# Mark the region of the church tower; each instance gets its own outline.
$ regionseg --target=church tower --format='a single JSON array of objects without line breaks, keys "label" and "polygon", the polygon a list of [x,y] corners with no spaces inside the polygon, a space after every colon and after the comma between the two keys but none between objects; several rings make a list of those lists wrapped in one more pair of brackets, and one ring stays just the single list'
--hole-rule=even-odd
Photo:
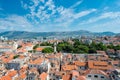
[{"label": "church tower", "polygon": [[57,42],[54,42],[54,53],[57,53]]}]

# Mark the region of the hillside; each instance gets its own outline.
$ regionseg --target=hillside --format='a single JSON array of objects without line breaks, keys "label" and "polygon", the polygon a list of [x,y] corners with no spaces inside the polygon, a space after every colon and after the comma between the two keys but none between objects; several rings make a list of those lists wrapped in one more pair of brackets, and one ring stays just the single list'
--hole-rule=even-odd
[{"label": "hillside", "polygon": [[57,32],[34,32],[20,31],[10,31],[2,32],[1,31],[0,36],[4,36],[10,38],[10,39],[14,39],[17,38],[15,39],[29,38],[43,37],[56,36],[112,36],[117,35],[115,33],[111,32],[107,32],[95,33],[83,30],[78,30],[80,31],[71,31]]}]

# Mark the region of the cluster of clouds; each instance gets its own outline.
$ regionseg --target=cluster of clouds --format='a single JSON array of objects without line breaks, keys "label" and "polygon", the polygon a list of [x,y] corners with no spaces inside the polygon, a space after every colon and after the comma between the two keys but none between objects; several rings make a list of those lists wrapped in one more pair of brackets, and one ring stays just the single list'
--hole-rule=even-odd
[{"label": "cluster of clouds", "polygon": [[[54,27],[54,28],[58,28],[58,31],[61,27],[62,28],[65,30],[65,27],[68,31],[70,25],[76,20],[80,18],[90,14],[97,11],[96,9],[91,9],[77,12],[76,13],[74,8],[80,5],[82,5],[80,4],[84,1],[82,0],[80,0],[75,3],[69,7],[67,8],[63,7],[65,6],[59,5],[60,6],[56,5],[55,4],[53,0],[46,0],[48,1],[42,0],[30,0],[32,1],[28,4],[23,3],[25,2],[20,2],[22,3],[22,7],[27,10],[29,10],[29,12],[26,16],[26,18],[32,21],[32,23],[39,27],[40,25],[40,28],[44,29],[48,28],[47,29]],[[42,28],[43,27],[45,28]]]},{"label": "cluster of clouds", "polygon": [[92,26],[87,28],[87,30],[91,30],[95,32],[100,31],[100,32],[107,31],[120,32],[118,28],[120,27],[119,24],[120,26],[120,12],[119,11],[117,12],[105,12],[100,14],[99,16],[93,17],[85,21],[82,21],[82,22],[78,24],[78,26],[87,25],[87,26],[92,25]]},{"label": "cluster of clouds", "polygon": [[52,23],[50,22],[60,24],[64,22],[67,24],[71,23],[73,20],[74,22],[74,20],[89,14],[96,11],[96,9],[92,9],[78,12],[76,13],[74,10],[74,8],[81,4],[82,2],[82,0],[80,0],[73,5],[72,5],[68,8],[66,8],[61,5],[59,6],[55,5],[54,1],[52,0],[46,0],[48,1],[42,0],[31,0],[30,4],[25,4],[22,2],[21,2],[24,9],[26,9],[30,11],[30,13],[29,13],[25,16],[31,20],[33,20],[36,24],[43,23]]},{"label": "cluster of clouds", "polygon": [[93,17],[87,20],[87,22],[85,21],[82,23],[80,24],[86,24],[98,22],[98,21],[106,19],[113,20],[114,22],[114,19],[118,20],[119,23],[120,16],[120,12],[106,12],[104,13],[103,13],[96,17]]},{"label": "cluster of clouds", "polygon": [[[7,18],[0,18],[0,29],[5,30],[9,30],[7,29],[12,30],[19,30],[17,31],[22,30],[27,30],[25,31],[31,30],[32,26],[33,27],[31,23],[30,25],[30,22],[24,17],[16,15],[11,15],[9,16],[5,17]],[[27,27],[26,28],[26,26],[27,26]]]},{"label": "cluster of clouds", "polygon": [[[118,26],[120,23],[120,13],[119,11],[115,12],[110,11],[110,12],[97,13],[98,9],[94,9],[94,8],[84,10],[76,12],[75,9],[75,7],[77,7],[82,4],[84,0],[80,0],[75,3],[69,7],[67,8],[61,5],[57,6],[53,0],[30,0],[30,2],[25,4],[23,0],[21,0],[21,7],[27,11],[29,12],[23,16],[15,15],[8,15],[8,16],[4,18],[0,18],[0,29],[18,30],[31,31],[58,31],[58,30],[62,31],[67,30],[71,30],[70,27],[75,21],[76,20],[80,19],[80,18],[84,17],[93,13],[99,14],[100,15],[90,17],[89,19],[80,21],[79,22],[75,27],[79,29],[85,29],[86,25],[92,24],[92,27],[89,27],[87,28],[88,30],[93,29],[93,30],[98,28],[109,26],[113,27],[113,25]],[[99,25],[96,23],[100,21],[100,20],[110,19],[110,22],[103,22],[103,23]],[[107,29],[113,29],[109,27],[108,27]],[[108,9],[110,7],[108,7],[104,9]],[[0,10],[3,10],[1,7]],[[76,26],[80,26],[81,27],[76,27]]]}]

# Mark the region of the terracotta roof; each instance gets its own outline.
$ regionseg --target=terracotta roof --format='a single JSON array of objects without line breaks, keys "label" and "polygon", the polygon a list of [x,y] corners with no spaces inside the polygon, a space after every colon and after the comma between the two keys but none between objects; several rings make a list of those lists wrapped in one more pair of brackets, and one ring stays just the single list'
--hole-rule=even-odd
[{"label": "terracotta roof", "polygon": [[90,70],[89,74],[99,74],[103,75],[107,77],[109,77],[108,74],[101,70]]},{"label": "terracotta roof", "polygon": [[11,80],[13,79],[9,76],[4,76],[0,78],[0,80]]},{"label": "terracotta roof", "polygon": [[45,48],[38,47],[40,48],[36,48],[36,51],[41,51]]},{"label": "terracotta roof", "polygon": [[24,73],[20,75],[21,80],[22,79],[25,79],[26,78],[26,74]]},{"label": "terracotta roof", "polygon": [[120,61],[111,61],[112,65],[118,64],[119,66],[120,62]]},{"label": "terracotta roof", "polygon": [[15,54],[10,54],[9,57],[11,59],[13,59],[14,55]]},{"label": "terracotta roof", "polygon": [[33,44],[31,43],[26,43],[25,46],[33,46]]},{"label": "terracotta roof", "polygon": [[86,76],[79,76],[77,80],[86,80]]},{"label": "terracotta roof", "polygon": [[67,58],[72,58],[72,56],[73,55],[69,54],[68,53]]},{"label": "terracotta roof", "polygon": [[72,76],[79,76],[79,72],[74,70],[72,72]]},{"label": "terracotta roof", "polygon": [[2,58],[2,61],[5,63],[7,63],[13,59],[6,58]]},{"label": "terracotta roof", "polygon": [[31,43],[23,43],[21,44],[24,48],[26,46],[30,46],[30,47],[34,45]]},{"label": "terracotta roof", "polygon": [[64,71],[55,71],[55,75],[60,76],[62,76],[66,74],[66,72]]},{"label": "terracotta roof", "polygon": [[66,71],[67,70],[76,70],[78,67],[75,65],[66,65],[62,66],[62,69]]},{"label": "terracotta roof", "polygon": [[105,70],[109,70],[113,68],[111,64],[110,66],[107,62],[97,61],[88,61],[88,67],[91,69],[96,69]]},{"label": "terracotta roof", "polygon": [[62,78],[64,80],[71,80],[71,76],[69,75],[63,75]]},{"label": "terracotta roof", "polygon": [[74,64],[78,66],[86,66],[87,62],[86,62],[74,61]]},{"label": "terracotta roof", "polygon": [[9,71],[7,75],[11,77],[15,76],[17,73],[17,71],[15,70],[11,71]]},{"label": "terracotta roof", "polygon": [[23,66],[19,71],[20,74],[22,74],[27,70],[28,66]]},{"label": "terracotta roof", "polygon": [[56,58],[54,54],[52,54],[50,55],[45,56],[48,58]]},{"label": "terracotta roof", "polygon": [[62,55],[62,53],[56,53],[57,58],[58,57],[61,57]]},{"label": "terracotta roof", "polygon": [[12,49],[12,47],[10,46],[0,46],[0,48],[8,49]]},{"label": "terracotta roof", "polygon": [[22,59],[26,57],[24,55],[20,55],[19,58]]},{"label": "terracotta roof", "polygon": [[23,52],[23,53],[28,51],[23,48],[19,48],[21,49],[17,49],[17,52]]},{"label": "terracotta roof", "polygon": [[32,61],[31,59],[30,64],[41,64],[42,63],[44,59],[43,58],[39,58],[37,59]]},{"label": "terracotta roof", "polygon": [[40,74],[39,78],[42,80],[46,80],[47,78],[47,76],[48,74],[44,72]]},{"label": "terracotta roof", "polygon": [[37,69],[38,68],[32,68],[28,71],[36,73],[37,71],[38,73]]}]

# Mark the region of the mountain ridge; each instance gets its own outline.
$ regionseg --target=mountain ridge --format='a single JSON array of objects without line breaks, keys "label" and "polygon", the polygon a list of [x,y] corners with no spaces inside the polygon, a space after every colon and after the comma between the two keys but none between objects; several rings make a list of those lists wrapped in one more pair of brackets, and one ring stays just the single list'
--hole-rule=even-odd
[{"label": "mountain ridge", "polygon": [[85,30],[79,30],[77,31],[69,31],[55,32],[36,32],[22,31],[9,31],[1,32],[0,35],[1,36],[7,37],[11,39],[15,38],[17,39],[20,38],[18,39],[29,38],[44,37],[55,36],[114,36],[120,33],[108,32],[109,31],[105,32],[92,32]]}]

